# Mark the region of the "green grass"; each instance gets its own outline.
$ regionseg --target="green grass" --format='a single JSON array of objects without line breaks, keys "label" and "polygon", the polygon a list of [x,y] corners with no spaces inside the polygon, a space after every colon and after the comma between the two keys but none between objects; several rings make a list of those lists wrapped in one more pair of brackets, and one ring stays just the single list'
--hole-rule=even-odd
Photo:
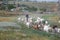
[{"label": "green grass", "polygon": [[25,26],[27,25],[22,25],[23,23],[18,24],[22,27],[21,28],[20,31],[12,31],[14,30],[10,31],[0,31],[0,40],[60,40],[60,36],[59,36],[55,34],[52,35],[52,34],[41,31],[32,29],[31,28],[29,29]]}]

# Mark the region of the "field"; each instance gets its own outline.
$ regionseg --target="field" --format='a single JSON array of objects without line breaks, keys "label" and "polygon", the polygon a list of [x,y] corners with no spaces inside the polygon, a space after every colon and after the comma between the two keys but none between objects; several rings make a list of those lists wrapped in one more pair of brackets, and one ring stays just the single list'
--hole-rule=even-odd
[{"label": "field", "polygon": [[[35,30],[31,28],[31,29],[28,29],[25,24],[22,23],[17,23],[17,19],[19,16],[12,16],[12,17],[0,17],[0,22],[8,22],[9,23],[10,22],[16,23],[17,25],[19,25],[19,27],[16,26],[16,28],[12,26],[8,26],[8,24],[6,24],[6,28],[5,27],[3,27],[3,30],[0,30],[0,40],[60,40],[60,35],[57,35],[57,34],[50,34],[50,33],[46,33],[47,32],[39,31],[39,30]],[[38,16],[41,17],[49,21],[50,24],[51,23],[51,24],[57,24],[60,27],[60,24],[58,23],[58,20],[59,20],[60,16],[56,15],[56,14],[30,14],[31,17],[37,17]],[[20,17],[23,17],[23,18],[26,17],[24,15],[20,15]],[[0,25],[0,29],[1,29],[1,25]],[[7,31],[4,30],[5,28]],[[19,27],[21,27],[19,28]],[[3,25],[2,26],[3,26]]]}]

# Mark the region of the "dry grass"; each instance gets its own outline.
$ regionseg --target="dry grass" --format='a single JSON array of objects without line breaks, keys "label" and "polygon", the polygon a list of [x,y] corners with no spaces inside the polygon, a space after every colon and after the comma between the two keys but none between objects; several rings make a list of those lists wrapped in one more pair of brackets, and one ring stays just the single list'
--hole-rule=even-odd
[{"label": "dry grass", "polygon": [[0,18],[0,21],[7,21],[5,22],[10,21],[12,20],[8,18]]},{"label": "dry grass", "polygon": [[45,37],[34,34],[35,35],[30,34],[32,35],[28,35],[20,32],[11,32],[13,33],[9,32],[0,32],[0,40],[49,40],[48,37]]},{"label": "dry grass", "polygon": [[0,17],[0,22],[10,22],[15,20],[17,18],[15,17]]}]

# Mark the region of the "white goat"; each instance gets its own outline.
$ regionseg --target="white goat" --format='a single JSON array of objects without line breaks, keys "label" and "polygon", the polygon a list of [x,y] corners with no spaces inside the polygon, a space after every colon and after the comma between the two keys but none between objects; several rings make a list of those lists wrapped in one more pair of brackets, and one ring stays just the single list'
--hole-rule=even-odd
[{"label": "white goat", "polygon": [[60,20],[57,22],[60,23]]},{"label": "white goat", "polygon": [[55,28],[56,32],[60,33],[60,28]]},{"label": "white goat", "polygon": [[50,26],[51,25],[44,25],[44,26],[43,30],[47,32],[49,32]]},{"label": "white goat", "polygon": [[30,22],[26,22],[26,25],[29,29],[30,23]]},{"label": "white goat", "polygon": [[22,21],[21,20],[20,16],[18,19],[18,22]]},{"label": "white goat", "polygon": [[60,33],[60,28],[58,28],[57,32]]},{"label": "white goat", "polygon": [[28,18],[28,23],[26,20],[26,24],[29,29],[30,24],[33,22],[32,19],[33,18]]},{"label": "white goat", "polygon": [[34,22],[37,23],[41,22],[41,24],[43,20],[44,22],[44,19],[42,18],[37,17],[37,20]]},{"label": "white goat", "polygon": [[42,17],[40,20],[41,22],[45,20],[43,19]]},{"label": "white goat", "polygon": [[32,17],[28,19],[29,22],[33,22],[32,19]]},{"label": "white goat", "polygon": [[37,19],[35,22],[35,23],[39,23],[40,22],[40,18],[38,16]]},{"label": "white goat", "polygon": [[24,18],[22,18],[21,21],[24,21]]},{"label": "white goat", "polygon": [[45,24],[48,24],[48,21],[45,21]]}]

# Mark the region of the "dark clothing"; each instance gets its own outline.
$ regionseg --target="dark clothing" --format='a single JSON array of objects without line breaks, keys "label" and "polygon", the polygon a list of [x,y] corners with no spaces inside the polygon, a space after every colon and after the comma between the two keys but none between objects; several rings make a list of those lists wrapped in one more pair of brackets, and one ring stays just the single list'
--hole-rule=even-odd
[{"label": "dark clothing", "polygon": [[28,13],[26,16],[27,17],[29,17]]},{"label": "dark clothing", "polygon": [[26,17],[27,23],[28,21],[29,15],[27,13]]}]

